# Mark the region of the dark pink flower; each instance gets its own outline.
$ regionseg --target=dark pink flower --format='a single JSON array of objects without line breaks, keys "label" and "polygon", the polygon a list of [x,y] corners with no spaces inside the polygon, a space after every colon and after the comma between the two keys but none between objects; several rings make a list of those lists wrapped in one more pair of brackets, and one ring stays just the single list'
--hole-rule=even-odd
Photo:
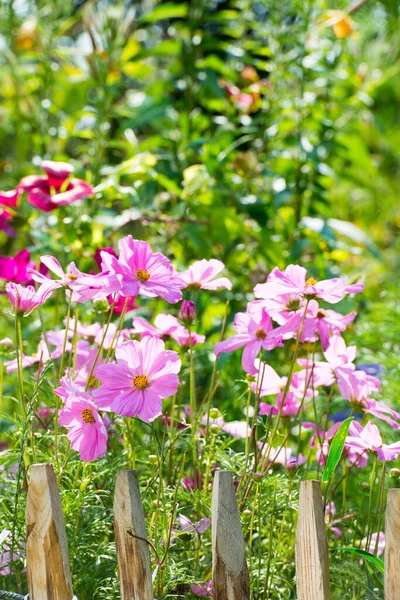
[{"label": "dark pink flower", "polygon": [[105,454],[107,447],[107,440],[108,436],[106,428],[96,406],[89,395],[81,391],[78,393],[72,394],[68,394],[65,398],[64,408],[60,411],[59,424],[68,428],[67,437],[71,443],[71,448],[79,452],[81,459],[88,462],[93,461]]},{"label": "dark pink flower", "polygon": [[93,194],[93,187],[83,180],[73,178],[69,178],[74,169],[70,164],[63,162],[43,161],[41,165],[47,176],[40,176],[32,175],[22,178],[17,188],[18,192],[27,192],[29,202],[36,207],[46,212],[52,211],[60,206],[67,205],[82,199],[89,195]]},{"label": "dark pink flower", "polygon": [[19,190],[17,189],[13,189],[15,190],[5,191],[0,191],[0,205],[5,206],[11,207],[12,208],[16,208],[19,195]]},{"label": "dark pink flower", "polygon": [[107,252],[102,252],[102,270],[122,276],[122,294],[127,297],[140,295],[152,298],[159,296],[171,303],[175,303],[181,300],[182,296],[181,289],[184,285],[178,277],[169,260],[160,253],[154,253],[151,248],[146,242],[139,240],[134,240],[131,235],[119,240],[120,257],[117,259]]},{"label": "dark pink flower", "polygon": [[30,261],[30,253],[26,250],[22,250],[15,255],[15,257],[0,257],[0,279],[2,279],[16,283],[32,283],[32,276],[27,271],[28,268],[34,268],[35,264],[34,262]]},{"label": "dark pink flower", "polygon": [[254,291],[256,298],[273,299],[281,296],[288,302],[292,297],[305,298],[319,298],[329,303],[337,303],[348,293],[356,293],[361,292],[364,288],[364,284],[361,283],[350,285],[342,279],[338,278],[327,280],[318,281],[311,277],[307,279],[307,273],[306,269],[297,265],[289,265],[284,271],[280,271],[277,267],[268,275],[266,283],[256,285]]},{"label": "dark pink flower", "polygon": [[194,263],[186,270],[178,274],[178,277],[183,281],[183,286],[189,289],[197,289],[214,290],[223,287],[231,291],[232,284],[226,277],[214,278],[224,269],[224,265],[221,261],[214,259],[209,260],[203,259]]},{"label": "dark pink flower", "polygon": [[101,270],[101,266],[102,260],[101,253],[104,252],[108,253],[118,259],[118,255],[116,251],[111,247],[103,247],[101,248],[97,248],[95,252],[94,259],[100,270]]},{"label": "dark pink flower", "polygon": [[123,416],[137,416],[145,422],[153,421],[162,412],[162,399],[174,395],[179,387],[179,379],[177,374],[181,366],[181,362],[176,352],[166,351],[163,341],[152,337],[146,337],[140,341],[132,340],[124,343],[117,347],[115,352],[117,363],[110,363],[97,366],[95,372],[97,377],[102,383],[99,389],[94,391],[94,397],[97,403],[102,409],[114,412]]},{"label": "dark pink flower", "polygon": [[196,308],[194,302],[184,300],[181,305],[178,317],[184,324],[188,326],[192,324],[196,318]]},{"label": "dark pink flower", "polygon": [[215,355],[218,357],[221,353],[228,352],[244,347],[242,358],[242,365],[244,370],[248,373],[253,375],[257,373],[257,369],[255,365],[255,361],[261,349],[269,351],[278,346],[283,346],[282,339],[282,335],[279,328],[274,330],[271,320],[264,308],[258,313],[254,314],[244,313],[236,313],[234,321],[234,326],[238,333],[227,340],[217,343],[214,348]]}]

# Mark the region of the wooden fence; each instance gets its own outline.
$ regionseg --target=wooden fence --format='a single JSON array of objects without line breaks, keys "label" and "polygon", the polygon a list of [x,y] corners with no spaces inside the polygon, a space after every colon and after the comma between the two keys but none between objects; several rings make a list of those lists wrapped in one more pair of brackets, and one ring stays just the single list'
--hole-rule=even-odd
[{"label": "wooden fence", "polygon": [[[52,466],[48,464],[31,466],[26,513],[27,540],[26,552],[29,600],[72,600],[73,596],[67,541],[60,497]],[[121,596],[122,600],[154,600],[151,563],[145,520],[135,471],[125,470],[118,473],[114,498],[114,523]],[[212,503],[213,600],[250,600],[249,575],[245,555],[245,547],[237,504],[232,472],[220,471],[215,474]],[[319,481],[302,481],[300,489],[299,513],[295,545],[297,594],[298,600],[330,600],[330,589],[328,547],[321,490]],[[385,600],[400,600],[400,489],[390,489],[388,495],[386,518],[385,582]]]}]

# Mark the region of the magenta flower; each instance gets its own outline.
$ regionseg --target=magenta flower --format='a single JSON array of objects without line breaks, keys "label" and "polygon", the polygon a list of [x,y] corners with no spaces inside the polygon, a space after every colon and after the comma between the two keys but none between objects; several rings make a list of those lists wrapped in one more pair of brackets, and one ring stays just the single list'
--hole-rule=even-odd
[{"label": "magenta flower", "polygon": [[12,208],[16,208],[19,195],[19,193],[18,189],[14,189],[16,190],[4,191],[0,191],[0,205]]},{"label": "magenta flower", "polygon": [[64,408],[60,411],[59,424],[69,428],[67,435],[73,449],[79,452],[81,459],[88,462],[93,461],[105,454],[107,447],[107,439],[108,437],[106,428],[96,406],[87,393],[80,391],[79,393],[68,395],[65,399]]},{"label": "magenta flower", "polygon": [[396,442],[388,445],[383,443],[383,441],[378,429],[372,422],[368,422],[364,428],[356,421],[352,421],[349,430],[349,434],[346,439],[346,447],[366,450],[370,452],[376,453],[381,461],[392,461],[400,455],[400,442]]},{"label": "magenta flower", "polygon": [[109,271],[122,277],[122,293],[127,297],[139,295],[151,298],[159,296],[172,303],[178,302],[182,297],[181,290],[183,286],[168,259],[160,253],[154,253],[149,245],[145,241],[135,240],[130,235],[119,240],[120,256],[118,260],[108,252],[102,252],[102,271]]},{"label": "magenta flower", "polygon": [[196,308],[194,302],[184,300],[181,305],[178,317],[180,321],[182,321],[185,325],[189,326],[195,321],[196,317]]},{"label": "magenta flower", "polygon": [[15,257],[0,257],[0,279],[2,279],[16,283],[31,283],[32,279],[31,275],[27,271],[28,268],[34,268],[35,264],[34,262],[30,261],[30,253],[26,250],[22,250],[15,255]]},{"label": "magenta flower", "polygon": [[116,354],[117,363],[106,364],[96,367],[96,376],[102,383],[99,389],[94,391],[94,397],[97,403],[102,409],[130,417],[137,416],[145,422],[150,422],[160,415],[162,410],[162,399],[174,395],[179,387],[179,379],[177,374],[181,367],[181,362],[176,352],[166,351],[163,341],[153,337],[146,337],[140,341],[128,341],[116,348]]},{"label": "magenta flower", "polygon": [[5,285],[5,287],[8,298],[13,309],[16,312],[27,315],[36,307],[43,304],[49,297],[51,295],[51,291],[43,286],[40,286],[37,292],[33,286],[26,286],[26,287],[10,282]]},{"label": "magenta flower", "polygon": [[307,273],[306,269],[297,265],[289,265],[284,271],[280,271],[276,266],[268,276],[266,283],[256,285],[254,291],[256,298],[273,299],[279,296],[283,296],[287,302],[292,298],[319,298],[329,303],[337,303],[348,293],[357,293],[363,291],[365,285],[360,283],[349,285],[342,279],[335,278],[318,282],[312,277],[307,279]]},{"label": "magenta flower", "polygon": [[214,259],[209,260],[203,259],[194,263],[186,270],[178,274],[179,278],[182,280],[184,287],[194,290],[200,289],[211,290],[215,290],[222,287],[231,290],[232,284],[229,279],[222,277],[215,279],[216,276],[224,269],[224,265],[221,261]]},{"label": "magenta flower", "polygon": [[11,216],[8,212],[1,209],[0,210],[0,231],[4,231],[7,236],[11,237],[15,237],[17,234],[15,230],[8,222],[8,221],[11,217]]},{"label": "magenta flower", "polygon": [[40,176],[32,175],[22,178],[17,188],[17,192],[27,192],[29,202],[34,206],[46,212],[52,211],[60,206],[67,205],[82,199],[89,195],[93,195],[93,187],[86,182],[82,180],[74,178],[69,178],[74,169],[72,165],[64,162],[44,161],[40,164],[47,176]]},{"label": "magenta flower", "polygon": [[344,331],[350,323],[352,323],[356,316],[355,311],[346,315],[342,315],[332,310],[327,310],[321,309],[315,300],[311,300],[308,305],[301,338],[301,342],[310,341],[314,341],[319,334],[323,350],[327,350],[329,343],[331,334],[339,334]]},{"label": "magenta flower", "polygon": [[191,589],[195,596],[200,597],[212,597],[213,589],[212,584],[212,580],[210,580],[206,582],[197,582],[197,584],[191,584]]},{"label": "magenta flower", "polygon": [[214,348],[215,355],[218,357],[222,352],[231,352],[239,348],[244,347],[242,358],[242,365],[244,370],[248,373],[254,375],[258,372],[255,364],[255,360],[262,349],[269,351],[279,346],[283,346],[282,339],[282,335],[279,328],[274,330],[272,324],[271,320],[264,308],[258,313],[250,315],[249,313],[236,313],[234,321],[234,326],[238,333],[227,340],[217,343]]},{"label": "magenta flower", "polygon": [[43,287],[51,292],[58,288],[62,287],[72,291],[72,301],[79,302],[84,302],[90,299],[94,299],[98,294],[110,294],[116,292],[120,289],[121,284],[119,276],[105,272],[94,275],[85,274],[78,270],[74,262],[71,262],[66,271],[63,270],[58,260],[51,256],[46,255],[41,257],[41,261],[51,272],[55,273],[58,279],[54,280],[33,269],[27,269],[34,280],[40,283]]}]

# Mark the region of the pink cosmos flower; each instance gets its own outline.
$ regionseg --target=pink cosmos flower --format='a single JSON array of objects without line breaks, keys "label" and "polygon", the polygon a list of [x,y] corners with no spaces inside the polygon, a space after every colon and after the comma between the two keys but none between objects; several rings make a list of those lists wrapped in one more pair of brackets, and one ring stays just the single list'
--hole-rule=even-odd
[{"label": "pink cosmos flower", "polygon": [[16,208],[19,194],[18,188],[14,190],[6,191],[0,191],[0,205],[12,208]]},{"label": "pink cosmos flower", "polygon": [[245,421],[236,421],[226,422],[222,416],[216,418],[212,418],[208,419],[207,414],[204,414],[201,420],[201,425],[206,426],[208,421],[209,425],[218,429],[226,433],[232,437],[238,439],[244,439],[250,437],[251,433],[251,427],[249,427]]},{"label": "pink cosmos flower", "polygon": [[[251,383],[251,388],[254,393],[258,393],[260,397],[284,393],[287,382],[287,377],[280,377],[272,367],[266,363],[257,359],[254,364],[261,376],[258,382]],[[295,372],[292,377],[288,391],[298,398],[317,396],[318,392],[311,387],[311,373],[305,369],[303,371]]]},{"label": "pink cosmos flower", "polygon": [[63,270],[58,260],[51,256],[46,255],[41,257],[41,261],[51,272],[55,273],[58,279],[54,280],[33,269],[27,269],[34,280],[40,283],[43,287],[51,292],[58,288],[62,287],[72,291],[72,301],[80,302],[84,302],[90,299],[94,299],[98,294],[109,294],[119,291],[121,284],[120,277],[105,272],[95,275],[91,275],[83,273],[77,269],[74,262],[71,262],[66,271]]},{"label": "pink cosmos flower", "polygon": [[33,286],[24,287],[19,284],[8,282],[5,287],[9,301],[14,311],[27,315],[36,307],[43,304],[51,295],[51,290],[47,289],[43,286],[40,286],[37,292]]},{"label": "pink cosmos flower", "polygon": [[52,211],[58,207],[70,204],[93,194],[93,187],[86,182],[82,180],[74,178],[69,178],[74,169],[72,165],[64,162],[44,161],[40,164],[47,176],[40,176],[32,175],[22,178],[17,188],[17,192],[28,192],[28,200],[34,206],[46,212]]},{"label": "pink cosmos flower", "polygon": [[272,299],[278,296],[282,296],[288,300],[293,297],[306,298],[319,298],[329,303],[337,303],[348,293],[357,293],[363,291],[365,285],[360,283],[349,285],[342,279],[335,278],[318,282],[312,277],[307,279],[307,273],[306,269],[297,265],[289,265],[284,271],[280,271],[276,266],[268,276],[266,283],[256,285],[254,291],[256,298]]},{"label": "pink cosmos flower", "polygon": [[8,221],[11,217],[10,213],[4,210],[0,209],[0,231],[4,231],[7,236],[11,237],[15,237],[17,234],[15,230],[8,222]]},{"label": "pink cosmos flower", "polygon": [[34,268],[35,264],[34,262],[30,261],[30,253],[26,250],[22,250],[15,255],[15,257],[0,257],[0,279],[2,279],[16,283],[32,283],[32,278],[27,271],[28,268]]},{"label": "pink cosmos flower", "polygon": [[361,547],[372,554],[374,554],[378,557],[384,553],[385,547],[385,534],[382,532],[376,532],[371,535],[369,546],[367,548],[367,537],[363,538],[361,543]]},{"label": "pink cosmos flower", "polygon": [[276,415],[281,412],[281,416],[292,416],[298,414],[301,407],[301,403],[292,392],[288,392],[283,403],[284,394],[282,391],[278,396],[277,402],[275,406],[273,406],[264,402],[260,402],[259,409],[259,415]]},{"label": "pink cosmos flower", "polygon": [[293,451],[290,447],[276,448],[271,448],[267,445],[265,445],[260,441],[256,443],[262,450],[262,456],[264,457],[268,456],[268,464],[274,463],[274,464],[286,467],[292,467],[296,465],[300,466],[306,462],[306,457],[300,453],[296,457],[296,454],[292,455]]},{"label": "pink cosmos flower", "polygon": [[[46,342],[42,339],[39,343],[37,351],[32,355],[26,355],[22,354],[22,367],[24,368],[29,367],[35,364],[45,364],[49,359],[50,361],[50,356]],[[9,374],[18,370],[18,359],[16,358],[10,361],[6,361],[4,364],[6,368],[6,372]]]},{"label": "pink cosmos flower", "polygon": [[377,427],[372,422],[368,422],[364,428],[356,421],[352,421],[349,430],[349,434],[346,439],[346,447],[368,450],[368,451],[376,453],[381,461],[392,461],[400,455],[400,442],[396,442],[388,445],[383,443],[382,438]]},{"label": "pink cosmos flower", "polygon": [[339,334],[344,331],[350,323],[352,323],[356,316],[355,311],[346,315],[342,315],[332,310],[327,310],[321,309],[315,300],[311,300],[308,305],[307,309],[306,318],[303,327],[301,338],[301,342],[310,341],[314,341],[318,334],[324,351],[328,348],[331,334]]},{"label": "pink cosmos flower", "polygon": [[231,290],[232,284],[226,277],[214,278],[224,269],[224,265],[221,261],[214,259],[209,260],[203,259],[194,263],[186,270],[178,274],[184,285],[189,289],[198,290],[196,289],[215,290],[222,287]]},{"label": "pink cosmos flower", "polygon": [[238,333],[227,340],[217,343],[214,348],[215,355],[218,357],[222,352],[230,352],[242,347],[244,347],[242,358],[242,365],[244,370],[248,373],[254,375],[258,372],[255,364],[255,360],[261,349],[269,351],[278,346],[283,346],[280,328],[274,329],[270,318],[264,308],[260,313],[253,315],[247,313],[236,313],[234,321],[234,326]]},{"label": "pink cosmos flower", "polygon": [[139,317],[133,318],[133,333],[139,334],[141,340],[142,339],[147,336],[156,337],[165,341],[172,337],[178,344],[189,348],[191,336],[191,342],[193,347],[199,343],[204,343],[206,336],[192,332],[189,336],[189,330],[183,327],[177,318],[172,315],[164,314],[160,314],[155,317],[154,326],[149,323],[143,318]]},{"label": "pink cosmos flower", "polygon": [[206,582],[199,582],[196,584],[191,584],[191,589],[195,596],[200,597],[212,597],[213,592],[212,581],[213,580],[210,580]]},{"label": "pink cosmos flower", "polygon": [[88,462],[94,461],[105,454],[107,447],[107,439],[108,437],[106,428],[96,406],[89,395],[84,392],[80,391],[77,395],[68,395],[65,399],[64,408],[60,411],[59,424],[69,428],[67,435],[73,449],[79,452],[81,460]]},{"label": "pink cosmos flower", "polygon": [[181,289],[184,285],[177,276],[169,260],[160,253],[154,253],[151,248],[146,242],[133,239],[131,235],[119,240],[120,257],[117,259],[107,252],[102,252],[102,270],[122,276],[122,294],[127,297],[139,295],[152,298],[160,296],[172,304],[181,300],[182,296]]},{"label": "pink cosmos flower", "polygon": [[152,337],[146,337],[140,341],[132,340],[117,347],[115,352],[117,363],[100,365],[95,369],[96,376],[102,383],[101,387],[93,392],[97,403],[102,409],[114,412],[123,416],[137,416],[145,422],[151,422],[162,413],[162,399],[175,394],[179,386],[179,379],[177,374],[181,367],[181,362],[176,352],[166,351],[163,341]]},{"label": "pink cosmos flower", "polygon": [[180,528],[184,531],[188,533],[196,533],[200,534],[208,530],[211,525],[211,520],[208,518],[204,518],[200,519],[197,523],[193,523],[190,519],[182,514],[180,514],[178,518],[179,518],[179,522]]}]

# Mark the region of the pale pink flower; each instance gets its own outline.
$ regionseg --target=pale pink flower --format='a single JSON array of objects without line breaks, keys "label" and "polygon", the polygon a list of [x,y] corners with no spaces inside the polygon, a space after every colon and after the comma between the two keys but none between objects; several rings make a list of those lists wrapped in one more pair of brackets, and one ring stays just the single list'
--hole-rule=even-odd
[{"label": "pale pink flower", "polygon": [[184,285],[189,289],[195,290],[200,289],[211,290],[215,290],[222,287],[231,290],[233,284],[225,277],[214,278],[224,269],[224,265],[221,261],[214,259],[209,260],[203,259],[194,263],[186,270],[178,274]]},{"label": "pale pink flower", "polygon": [[48,299],[51,294],[51,291],[41,285],[36,292],[34,286],[23,286],[12,282],[8,282],[5,287],[9,301],[14,311],[20,313],[27,315],[35,308],[44,303]]},{"label": "pale pink flower", "polygon": [[[255,363],[257,370],[260,374],[259,381],[251,383],[251,388],[254,393],[258,393],[260,397],[279,394],[285,390],[287,382],[287,376],[280,377],[272,367],[266,363],[257,359]],[[293,373],[288,391],[298,398],[317,396],[317,392],[310,387],[311,375],[305,368],[305,370]]]},{"label": "pale pink flower", "polygon": [[63,270],[59,262],[54,257],[46,255],[41,257],[41,262],[52,272],[59,278],[57,279],[52,279],[33,269],[28,269],[34,280],[40,283],[42,287],[50,292],[62,287],[72,291],[72,301],[77,302],[84,302],[90,299],[94,299],[99,293],[104,294],[110,294],[118,291],[121,286],[121,277],[105,272],[95,275],[86,274],[78,270],[74,262],[71,262],[66,271]]},{"label": "pale pink flower", "polygon": [[145,422],[153,421],[162,412],[162,399],[174,395],[179,387],[178,373],[182,364],[176,352],[166,351],[163,341],[153,337],[146,337],[140,341],[132,340],[117,347],[115,352],[117,363],[109,363],[96,367],[96,376],[102,383],[101,387],[93,392],[98,405],[105,410],[111,411],[124,416],[137,416]]},{"label": "pale pink flower", "polygon": [[184,328],[177,318],[172,315],[164,314],[158,314],[154,321],[154,326],[149,323],[143,318],[139,317],[133,318],[133,333],[139,334],[141,340],[142,339],[147,336],[156,337],[165,341],[166,341],[170,338],[175,340],[179,344],[186,347],[190,347],[190,337],[193,348],[196,344],[205,342],[205,336],[194,332],[189,333],[188,329]]},{"label": "pale pink flower", "polygon": [[180,528],[184,531],[188,533],[196,533],[200,534],[204,532],[209,528],[211,524],[211,520],[208,518],[204,518],[200,519],[197,523],[193,523],[190,519],[182,514],[178,516]]},{"label": "pale pink flower", "polygon": [[[77,336],[86,339],[90,340],[94,340],[100,331],[102,331],[102,326],[97,322],[93,324],[85,324],[79,321],[76,322],[72,316],[69,320],[69,333],[72,337],[76,333]],[[64,324],[66,324],[66,319],[64,319]]]},{"label": "pale pink flower", "polygon": [[345,447],[361,449],[376,453],[381,461],[388,461],[393,460],[400,455],[400,442],[396,442],[388,445],[383,443],[383,441],[378,429],[372,422],[368,422],[364,428],[356,421],[352,421],[349,430],[349,434],[346,439]]},{"label": "pale pink flower", "polygon": [[107,447],[107,439],[108,437],[106,428],[96,406],[89,395],[80,390],[79,393],[69,394],[65,397],[65,403],[58,420],[59,424],[68,428],[67,437],[71,443],[71,448],[79,452],[81,459],[88,462],[93,461],[105,454]]},{"label": "pale pink flower", "polygon": [[292,392],[288,392],[284,400],[284,394],[282,391],[278,396],[277,401],[275,406],[273,406],[264,402],[260,402],[259,409],[259,415],[275,415],[280,414],[285,417],[290,416],[297,415],[301,408],[301,403]]},{"label": "pale pink flower", "polygon": [[367,542],[368,538],[366,537],[362,539],[361,545],[362,549],[366,550],[372,554],[374,554],[378,557],[384,553],[385,549],[385,534],[382,532],[376,532],[371,535],[370,542],[367,548]]},{"label": "pale pink flower", "polygon": [[293,456],[293,450],[289,447],[275,448],[271,448],[266,444],[262,444],[264,443],[260,441],[256,444],[262,449],[261,453],[263,458],[268,456],[268,464],[272,463],[283,466],[288,467],[292,467],[295,463],[299,466],[306,462],[306,457],[300,453],[298,455],[294,454]]},{"label": "pale pink flower", "polygon": [[201,420],[201,425],[206,426],[208,421],[209,426],[212,426],[218,428],[232,437],[238,439],[244,439],[250,437],[251,433],[251,428],[247,425],[246,421],[236,421],[226,422],[222,416],[215,418],[208,418],[206,413]]},{"label": "pale pink flower", "polygon": [[282,339],[282,335],[279,328],[274,330],[270,317],[263,308],[260,313],[253,315],[247,313],[236,313],[234,321],[234,326],[238,333],[227,340],[217,343],[214,348],[215,355],[218,357],[222,352],[231,352],[239,348],[244,347],[242,358],[242,365],[244,370],[248,373],[253,375],[257,373],[257,369],[255,365],[255,360],[262,349],[269,351],[279,346],[283,346]]},{"label": "pale pink flower", "polygon": [[332,310],[322,309],[315,300],[310,300],[307,309],[306,315],[300,340],[301,342],[310,341],[315,341],[319,335],[323,350],[328,348],[331,334],[339,334],[344,331],[351,322],[357,317],[355,311],[346,315],[342,315]]},{"label": "pale pink flower", "polygon": [[[50,358],[50,356],[47,345],[43,339],[39,343],[37,351],[33,354],[31,356],[22,354],[22,367],[24,368],[29,367],[35,364],[45,364]],[[18,370],[18,359],[16,358],[12,360],[4,362],[4,365],[8,374]]]},{"label": "pale pink flower", "polygon": [[139,295],[152,298],[160,296],[172,304],[182,300],[181,288],[185,285],[180,281],[169,260],[160,253],[154,253],[151,248],[145,241],[135,240],[129,235],[119,241],[120,254],[119,259],[107,252],[102,252],[102,269],[122,276],[122,293],[127,297]]},{"label": "pale pink flower", "polygon": [[279,296],[283,296],[288,302],[291,297],[308,298],[319,298],[329,303],[338,303],[348,293],[356,293],[361,292],[364,288],[364,284],[360,283],[350,285],[342,279],[336,278],[327,280],[317,281],[312,277],[307,279],[307,273],[306,269],[297,265],[289,265],[284,271],[280,271],[276,266],[268,276],[266,283],[256,285],[254,291],[256,298],[270,299]]}]

